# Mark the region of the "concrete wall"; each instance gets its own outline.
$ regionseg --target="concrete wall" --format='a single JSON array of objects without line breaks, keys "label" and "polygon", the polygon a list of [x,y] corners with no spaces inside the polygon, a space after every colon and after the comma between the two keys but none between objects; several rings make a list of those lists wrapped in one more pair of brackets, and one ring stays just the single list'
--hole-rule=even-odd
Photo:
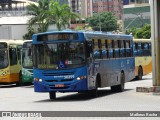
[{"label": "concrete wall", "polygon": [[[27,33],[29,31],[27,29],[28,25],[26,24],[22,25],[14,24],[12,25],[0,25],[0,39],[23,39],[23,35]],[[48,27],[48,31],[53,31],[57,30],[55,25],[51,25]]]},{"label": "concrete wall", "polygon": [[0,28],[0,39],[23,39],[23,36],[26,32],[27,34],[27,25],[1,25]]}]

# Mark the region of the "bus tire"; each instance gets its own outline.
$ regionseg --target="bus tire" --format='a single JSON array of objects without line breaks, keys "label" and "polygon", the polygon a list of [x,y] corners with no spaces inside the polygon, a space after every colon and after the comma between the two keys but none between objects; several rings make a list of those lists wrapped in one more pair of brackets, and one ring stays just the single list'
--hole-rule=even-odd
[{"label": "bus tire", "polygon": [[49,96],[51,100],[56,99],[56,92],[52,91],[53,92],[49,92]]},{"label": "bus tire", "polygon": [[138,74],[137,78],[138,80],[142,80],[143,75],[143,71],[142,67],[139,67],[138,70]]},{"label": "bus tire", "polygon": [[119,85],[111,86],[111,91],[114,92],[123,92],[124,91],[125,83],[125,76],[124,72],[121,72],[120,80],[120,84]]},{"label": "bus tire", "polygon": [[98,83],[96,79],[96,83],[94,84],[96,84],[95,89],[91,90],[89,93],[89,94],[92,98],[96,98],[98,95]]},{"label": "bus tire", "polygon": [[19,76],[19,80],[20,81],[16,82],[16,86],[23,86],[22,75],[20,71]]},{"label": "bus tire", "polygon": [[121,72],[121,79],[120,77],[121,81],[121,83],[122,84],[118,85],[118,92],[123,92],[125,87],[125,76],[124,72]]}]

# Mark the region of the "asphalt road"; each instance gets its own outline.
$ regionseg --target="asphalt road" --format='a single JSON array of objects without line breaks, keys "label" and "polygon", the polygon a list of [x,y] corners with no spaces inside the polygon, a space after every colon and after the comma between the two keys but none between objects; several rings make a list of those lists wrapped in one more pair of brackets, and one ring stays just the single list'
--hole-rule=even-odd
[{"label": "asphalt road", "polygon": [[[16,87],[15,85],[0,85],[0,111],[160,111],[160,94],[146,93],[140,92],[136,92],[136,87],[151,87],[152,85],[152,74],[150,74],[143,77],[143,80],[137,81],[136,80],[129,82],[125,84],[125,91],[120,93],[112,93],[109,87],[101,89],[100,88],[98,92],[99,96],[96,98],[90,98],[87,94],[71,93],[57,93],[57,99],[55,100],[50,100],[49,98],[49,94],[47,93],[35,93],[33,87],[33,85],[27,86]],[[111,119],[115,119],[113,118],[111,117]],[[57,119],[61,119],[63,118],[59,118]]]}]

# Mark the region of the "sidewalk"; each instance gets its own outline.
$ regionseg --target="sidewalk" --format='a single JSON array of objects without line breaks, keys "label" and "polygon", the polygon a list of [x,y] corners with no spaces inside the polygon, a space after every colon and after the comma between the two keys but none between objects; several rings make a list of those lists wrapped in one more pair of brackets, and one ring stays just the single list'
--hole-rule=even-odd
[{"label": "sidewalk", "polygon": [[[140,87],[136,87],[136,92],[141,92],[150,93],[148,92],[159,93],[160,95],[160,86],[142,86]],[[148,76],[150,77],[148,78],[152,80],[153,83],[152,77],[151,78],[150,76],[152,76],[152,74],[151,72],[150,74],[149,74],[145,76],[144,77],[143,79],[147,78]]]}]

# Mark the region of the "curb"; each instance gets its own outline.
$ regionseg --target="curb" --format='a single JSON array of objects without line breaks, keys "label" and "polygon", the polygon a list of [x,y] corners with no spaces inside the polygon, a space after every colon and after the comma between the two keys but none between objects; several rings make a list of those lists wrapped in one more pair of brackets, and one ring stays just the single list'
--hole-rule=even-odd
[{"label": "curb", "polygon": [[160,92],[160,86],[155,86],[151,87],[136,87],[136,92],[143,92],[147,93],[152,92]]}]

